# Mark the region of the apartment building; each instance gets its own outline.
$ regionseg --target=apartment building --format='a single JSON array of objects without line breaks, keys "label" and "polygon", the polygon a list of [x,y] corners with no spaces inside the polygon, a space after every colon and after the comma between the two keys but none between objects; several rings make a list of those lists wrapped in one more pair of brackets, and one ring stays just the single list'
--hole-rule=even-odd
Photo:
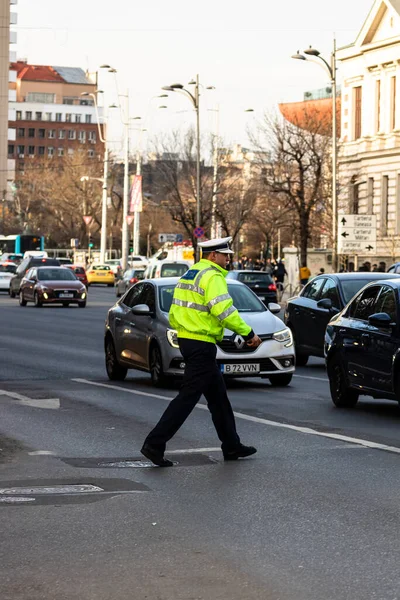
[{"label": "apartment building", "polygon": [[9,101],[15,99],[15,93],[9,90],[9,85],[13,80],[14,74],[9,71],[10,60],[15,60],[14,52],[10,50],[10,46],[16,43],[16,34],[12,29],[12,25],[15,25],[17,21],[17,16],[11,9],[12,5],[17,5],[17,0],[5,0],[0,3],[0,197],[3,220],[4,223],[4,213],[8,201],[12,200],[12,185],[14,178],[15,165],[13,160],[8,160],[7,146],[9,141],[13,142],[15,133],[9,126],[9,119],[14,116],[12,111],[9,111]]},{"label": "apartment building", "polygon": [[[23,172],[25,161],[39,157],[71,156],[78,152],[83,153],[90,159],[103,154],[104,145],[100,138],[98,130],[98,121],[102,116],[102,108],[96,109],[92,94],[97,94],[97,75],[88,73],[79,68],[28,64],[25,60],[12,63],[11,68],[16,74],[14,88],[16,96],[15,109],[15,120],[9,124],[16,129],[15,141],[8,144],[8,158],[16,159],[17,177]],[[103,138],[103,124],[100,126]]]},{"label": "apartment building", "polygon": [[377,258],[390,262],[400,255],[400,97],[400,2],[396,0],[375,0],[355,42],[338,50],[337,56],[340,61],[342,89],[341,140],[340,146],[339,169],[341,186],[338,207],[349,213],[375,214],[377,218]]}]

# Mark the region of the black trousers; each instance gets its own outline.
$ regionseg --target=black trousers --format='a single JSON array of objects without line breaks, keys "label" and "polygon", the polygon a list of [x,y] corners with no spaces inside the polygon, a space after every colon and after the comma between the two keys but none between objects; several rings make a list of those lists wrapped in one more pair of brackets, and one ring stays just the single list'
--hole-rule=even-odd
[{"label": "black trousers", "polygon": [[181,338],[178,343],[186,365],[184,375],[183,383],[178,395],[171,401],[155,428],[148,435],[145,442],[159,449],[164,452],[168,441],[172,438],[182,425],[195,407],[202,394],[205,396],[214,425],[224,451],[234,450],[240,443],[240,439],[236,431],[235,419],[231,405],[228,398],[225,383],[221,372],[216,362],[217,349],[215,344],[206,342]]}]

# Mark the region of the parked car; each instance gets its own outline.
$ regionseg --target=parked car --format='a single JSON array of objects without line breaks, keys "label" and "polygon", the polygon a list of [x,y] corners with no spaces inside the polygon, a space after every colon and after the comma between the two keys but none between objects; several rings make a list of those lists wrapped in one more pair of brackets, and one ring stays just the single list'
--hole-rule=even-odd
[{"label": "parked car", "polygon": [[355,273],[341,273],[320,275],[311,280],[296,297],[289,299],[286,307],[284,318],[286,324],[291,330],[293,334],[296,353],[296,365],[302,366],[307,364],[309,356],[324,357],[324,339],[326,326],[332,317],[341,311],[357,292],[369,282],[392,278],[392,274],[373,272],[359,272]]},{"label": "parked car", "polygon": [[10,262],[18,265],[22,262],[23,258],[23,254],[21,253],[3,253],[0,258],[0,262]]},{"label": "parked car", "polygon": [[[108,312],[105,330],[105,354],[107,375],[112,380],[123,380],[129,369],[138,369],[150,373],[154,385],[161,385],[167,376],[182,376],[185,365],[177,341],[177,334],[169,324],[168,314],[172,301],[174,289],[180,279],[175,277],[144,280],[131,287],[126,293]],[[218,343],[217,360],[224,375],[234,377],[258,376],[269,379],[272,385],[285,386],[290,383],[294,369],[294,350],[291,332],[275,314],[281,310],[278,304],[270,304],[268,309],[248,287],[234,280],[229,280],[228,289],[233,299],[234,304],[243,318],[254,330],[263,341],[257,349],[247,346],[243,338],[229,330],[225,330],[223,340]]]},{"label": "parked car", "polygon": [[10,287],[10,283],[11,279],[16,271],[17,265],[13,263],[6,261],[8,262],[0,262],[0,291],[4,291],[9,293]]},{"label": "parked car", "polygon": [[139,281],[144,279],[144,275],[145,271],[144,269],[127,269],[123,275],[123,277],[116,282],[116,296],[121,297],[131,286]]},{"label": "parked car", "polygon": [[70,270],[63,267],[47,267],[34,267],[30,269],[22,280],[19,295],[19,302],[21,306],[26,306],[28,302],[33,302],[36,307],[40,307],[44,304],[49,304],[60,303],[66,307],[70,304],[76,304],[83,309],[86,305],[87,293],[86,287],[76,278],[74,273]]},{"label": "parked car", "polygon": [[268,303],[269,302],[277,302],[277,288],[270,274],[260,271],[233,270],[228,272],[227,279],[235,279],[245,284],[259,297],[261,301]]},{"label": "parked car", "polygon": [[88,286],[88,282],[85,268],[80,265],[69,264],[65,265],[65,267],[71,270],[76,275],[77,279],[83,283],[87,288]]},{"label": "parked car", "polygon": [[369,395],[375,398],[384,398],[400,401],[400,278],[383,280],[371,282],[359,292],[346,308],[333,318],[328,325],[325,336],[326,352],[326,360],[332,401],[338,407],[354,407],[361,395]]},{"label": "parked car", "polygon": [[115,282],[115,276],[110,266],[105,264],[92,264],[87,273],[88,286],[94,283],[99,284],[104,284],[113,287]]},{"label": "parked car", "polygon": [[57,259],[59,262],[61,266],[66,265],[70,265],[72,264],[72,260],[70,258],[64,257],[57,257]]},{"label": "parked car", "polygon": [[145,271],[144,275],[145,279],[161,278],[170,277],[180,277],[189,269],[191,265],[188,261],[173,261],[168,259],[166,260],[161,260],[154,263],[149,264]]},{"label": "parked car", "polygon": [[58,259],[44,257],[30,256],[26,256],[17,268],[16,272],[12,278],[10,282],[10,296],[13,298],[19,295],[20,288],[21,282],[27,271],[33,267],[42,266],[60,266]]}]

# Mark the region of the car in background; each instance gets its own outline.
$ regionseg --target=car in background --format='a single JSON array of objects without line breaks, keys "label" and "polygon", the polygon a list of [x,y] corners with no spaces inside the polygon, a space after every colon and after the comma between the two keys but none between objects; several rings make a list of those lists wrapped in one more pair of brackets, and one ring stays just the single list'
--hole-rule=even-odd
[{"label": "car in background", "polygon": [[109,265],[111,268],[116,278],[119,278],[122,274],[122,269],[121,260],[119,259],[109,259],[111,260],[106,260],[104,264]]},{"label": "car in background", "polygon": [[306,365],[310,356],[324,357],[324,346],[325,330],[331,318],[342,310],[358,291],[370,282],[393,278],[398,276],[386,273],[372,272],[355,272],[349,273],[324,274],[316,277],[306,284],[298,296],[288,300],[284,318],[285,323],[291,330],[293,334],[296,352],[296,365],[301,366]]},{"label": "car in background", "polygon": [[23,254],[21,253],[3,253],[0,257],[0,262],[9,262],[18,265],[22,262],[23,258]]},{"label": "car in background", "polygon": [[69,269],[74,273],[78,280],[82,282],[87,288],[88,286],[88,281],[85,268],[80,265],[68,264],[64,266]]},{"label": "car in background", "polygon": [[270,274],[262,271],[233,270],[228,272],[227,279],[234,279],[246,284],[260,299],[260,300],[267,303],[272,302],[277,302],[277,288]]},{"label": "car in background", "polygon": [[9,293],[10,287],[10,283],[11,279],[15,273],[17,268],[16,264],[7,261],[5,262],[0,262],[0,291],[4,291]]},{"label": "car in background", "polygon": [[[175,277],[144,280],[132,286],[120,300],[108,311],[105,330],[105,354],[107,375],[112,380],[123,380],[126,376],[128,369],[136,369],[149,372],[155,385],[161,385],[168,376],[183,376],[185,366],[177,341],[177,333],[169,324],[168,314],[172,301],[174,290],[180,278]],[[290,383],[295,367],[294,346],[291,332],[275,314],[281,310],[278,304],[270,304],[268,309],[248,287],[234,280],[229,280],[228,289],[235,306],[243,318],[254,330],[262,340],[261,345],[255,349],[247,345],[243,337],[226,329],[222,341],[218,343],[217,354],[217,361],[223,374],[228,377],[257,377],[268,378],[273,386],[285,386]]]},{"label": "car in background", "polygon": [[128,258],[128,263],[129,267],[133,268],[144,269],[148,266],[150,260],[146,257],[141,255],[130,255]]},{"label": "car in background", "polygon": [[400,262],[397,262],[390,266],[387,272],[389,273],[396,274],[400,274]]},{"label": "car in background", "polygon": [[361,394],[400,402],[400,277],[371,282],[358,293],[342,312],[335,316],[330,322],[326,331],[326,362],[332,400],[336,407],[347,408],[355,406]]},{"label": "car in background", "polygon": [[57,257],[57,259],[59,262],[61,266],[66,265],[70,265],[72,264],[72,260],[70,258],[64,257]]},{"label": "car in background", "polygon": [[149,264],[145,271],[144,278],[149,279],[169,277],[180,277],[190,269],[191,264],[187,261],[174,261],[167,259],[165,260],[161,260],[154,263]]},{"label": "car in background", "polygon": [[20,287],[21,282],[27,271],[33,267],[42,266],[60,266],[58,259],[43,257],[32,256],[28,256],[18,265],[17,269],[10,282],[10,296],[14,298],[19,295]]},{"label": "car in background", "polygon": [[87,292],[86,288],[76,277],[72,271],[63,267],[50,267],[34,267],[29,270],[21,282],[19,297],[19,304],[24,307],[29,302],[33,302],[36,307],[41,307],[45,304],[51,304],[60,303],[66,307],[70,304],[76,304],[83,309],[86,305],[87,297]]},{"label": "car in background", "polygon": [[105,264],[92,264],[86,273],[88,282],[88,286],[95,284],[104,284],[113,287],[115,283],[115,277],[114,273],[109,265]]},{"label": "car in background", "polygon": [[144,279],[144,275],[145,271],[144,269],[127,269],[123,275],[116,283],[116,296],[121,297],[131,286],[139,281]]}]

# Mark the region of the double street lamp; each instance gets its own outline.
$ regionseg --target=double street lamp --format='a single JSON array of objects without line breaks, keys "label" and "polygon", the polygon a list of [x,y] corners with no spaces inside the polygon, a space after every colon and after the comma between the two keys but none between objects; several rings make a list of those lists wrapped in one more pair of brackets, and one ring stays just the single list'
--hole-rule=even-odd
[{"label": "double street lamp", "polygon": [[[309,60],[318,64],[326,70],[330,77],[332,88],[332,233],[333,241],[332,264],[334,271],[337,269],[337,128],[336,105],[337,81],[336,70],[336,40],[334,40],[333,49],[331,56],[331,65],[322,57],[317,49],[310,47],[304,51],[304,54],[297,53],[291,57],[299,60]],[[320,62],[312,59],[318,59]],[[311,59],[306,57],[312,57]]]}]

